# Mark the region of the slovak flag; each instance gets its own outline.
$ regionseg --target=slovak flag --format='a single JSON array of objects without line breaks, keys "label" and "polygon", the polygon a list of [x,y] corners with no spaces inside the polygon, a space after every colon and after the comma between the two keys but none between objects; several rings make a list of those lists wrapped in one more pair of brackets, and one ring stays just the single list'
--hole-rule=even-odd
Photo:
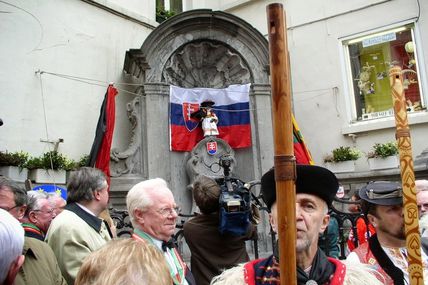
[{"label": "slovak flag", "polygon": [[251,131],[249,105],[249,95],[250,83],[243,85],[231,85],[227,88],[222,89],[204,88],[183,88],[171,85],[170,88],[170,149],[173,151],[190,151],[198,142],[204,138],[201,126],[201,122],[198,119],[189,117],[193,112],[198,111],[202,102],[210,100],[215,103],[212,109],[218,118],[217,126],[219,133],[218,137],[224,140],[233,148],[243,148],[251,146]]}]

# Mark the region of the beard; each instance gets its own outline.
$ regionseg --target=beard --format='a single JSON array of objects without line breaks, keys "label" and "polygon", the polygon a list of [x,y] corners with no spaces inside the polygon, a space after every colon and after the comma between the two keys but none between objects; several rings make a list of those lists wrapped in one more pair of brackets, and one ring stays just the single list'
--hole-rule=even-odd
[{"label": "beard", "polygon": [[306,234],[305,234],[300,237],[297,237],[296,242],[296,251],[297,253],[307,251],[309,248],[311,244],[311,242]]},{"label": "beard", "polygon": [[389,228],[383,225],[379,225],[379,230],[381,230],[383,232],[388,234],[393,237],[401,240],[405,240],[406,238],[405,234],[404,225],[399,228],[399,230],[393,231]]}]

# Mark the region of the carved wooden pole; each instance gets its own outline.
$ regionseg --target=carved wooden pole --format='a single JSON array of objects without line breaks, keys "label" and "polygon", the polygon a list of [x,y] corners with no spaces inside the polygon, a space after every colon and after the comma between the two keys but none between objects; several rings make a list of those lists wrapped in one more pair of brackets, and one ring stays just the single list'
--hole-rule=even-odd
[{"label": "carved wooden pole", "polygon": [[419,221],[416,201],[415,180],[413,165],[412,151],[410,133],[408,123],[406,106],[404,93],[402,71],[400,67],[395,66],[390,69],[389,75],[390,79],[391,90],[393,101],[393,106],[395,114],[396,130],[396,137],[398,144],[400,160],[401,177],[403,190],[404,216],[405,225],[406,243],[408,254],[408,268],[410,285],[423,285],[423,270],[421,258],[421,247],[418,220]]},{"label": "carved wooden pole", "polygon": [[289,62],[284,11],[282,5],[278,3],[267,5],[268,34],[269,38],[270,71],[272,94],[272,112],[274,143],[274,157],[276,189],[279,246],[280,268],[280,274],[281,284],[288,285],[293,285],[297,283],[296,258],[296,208],[295,201],[296,199],[295,188],[296,167],[293,148],[291,105],[291,93],[289,67]]}]

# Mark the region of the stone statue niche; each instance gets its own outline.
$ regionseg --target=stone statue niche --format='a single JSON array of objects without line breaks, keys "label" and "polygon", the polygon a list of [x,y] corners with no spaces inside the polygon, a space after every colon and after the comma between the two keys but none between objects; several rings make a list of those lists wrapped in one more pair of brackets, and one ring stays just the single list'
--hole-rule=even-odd
[{"label": "stone statue niche", "polygon": [[[217,178],[221,178],[225,176],[224,170],[220,163],[221,158],[227,156],[231,159],[230,170],[230,175],[233,176],[233,171],[236,166],[235,154],[233,150],[227,142],[214,136],[207,136],[196,145],[189,154],[189,157],[186,163],[186,170],[190,183],[187,187],[187,190],[192,191],[192,183],[198,175],[203,175],[214,179]],[[217,143],[217,150],[215,154],[209,154],[208,150],[211,143]],[[192,202],[192,213],[197,211],[196,203]]]},{"label": "stone statue niche", "polygon": [[[204,40],[187,43],[175,51],[167,61],[162,73],[163,81],[178,86],[188,88],[200,87],[217,88],[223,88],[233,84],[244,84],[251,81],[251,75],[247,65],[238,53],[223,43],[207,40]],[[204,175],[213,178],[220,178],[225,176],[222,168],[219,163],[221,157],[225,155],[230,156],[232,160],[231,167],[231,175],[236,165],[235,153],[228,143],[223,140],[218,138],[211,132],[193,148],[191,152],[187,155],[186,170],[190,183],[187,187],[189,191],[193,188],[191,186],[197,175]],[[211,156],[207,150],[207,143],[217,142],[217,152]]]},{"label": "stone statue niche", "polygon": [[[226,156],[231,157],[232,161],[230,169],[231,175],[236,165],[235,153],[228,143],[221,139],[217,138],[213,136],[208,136],[199,142],[192,150],[186,163],[186,171],[190,181],[193,182],[195,178],[199,175],[203,175],[214,179],[224,177],[224,170],[220,165],[220,161],[221,157]],[[217,149],[216,153],[212,155],[208,153],[207,148],[207,144],[213,142],[217,142]]]}]

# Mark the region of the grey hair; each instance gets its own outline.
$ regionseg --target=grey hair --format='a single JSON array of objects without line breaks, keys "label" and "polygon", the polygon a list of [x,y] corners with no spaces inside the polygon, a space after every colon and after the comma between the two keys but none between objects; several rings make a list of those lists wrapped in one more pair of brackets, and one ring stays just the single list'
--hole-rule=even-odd
[{"label": "grey hair", "polygon": [[49,201],[54,203],[59,200],[61,200],[65,202],[67,201],[57,192],[49,192],[48,194],[47,192],[48,198]]},{"label": "grey hair", "polygon": [[0,272],[0,284],[3,284],[6,278],[11,265],[13,261],[15,261],[18,256],[22,255],[23,248],[24,242],[24,232],[23,228],[19,222],[10,214],[6,210],[0,209]]},{"label": "grey hair", "polygon": [[2,177],[0,175],[0,190],[4,190],[12,192],[14,195],[14,201],[17,207],[18,206],[22,206],[27,204],[27,195],[25,190],[19,185],[15,182],[9,179],[10,178]]},{"label": "grey hair", "polygon": [[129,216],[132,224],[135,229],[139,227],[135,222],[134,211],[138,209],[138,210],[145,211],[154,204],[152,197],[152,193],[157,191],[161,191],[162,189],[170,191],[167,185],[166,181],[160,178],[156,178],[154,179],[150,179],[139,183],[133,186],[129,191],[126,198],[126,202]]},{"label": "grey hair", "polygon": [[421,191],[428,191],[428,180],[416,180],[415,183],[416,189],[416,193],[420,192]]},{"label": "grey hair", "polygon": [[27,192],[28,200],[27,208],[26,211],[25,216],[29,217],[28,216],[29,212],[32,211],[36,211],[41,209],[42,207],[42,201],[44,200],[48,200],[48,196],[46,192],[42,191],[36,191],[32,190]]},{"label": "grey hair", "polygon": [[108,186],[106,177],[104,173],[100,170],[95,168],[87,167],[82,167],[77,170],[72,172],[71,173],[67,187],[67,203],[79,202],[86,201],[90,201],[94,199],[94,192],[99,191],[103,189]]}]

